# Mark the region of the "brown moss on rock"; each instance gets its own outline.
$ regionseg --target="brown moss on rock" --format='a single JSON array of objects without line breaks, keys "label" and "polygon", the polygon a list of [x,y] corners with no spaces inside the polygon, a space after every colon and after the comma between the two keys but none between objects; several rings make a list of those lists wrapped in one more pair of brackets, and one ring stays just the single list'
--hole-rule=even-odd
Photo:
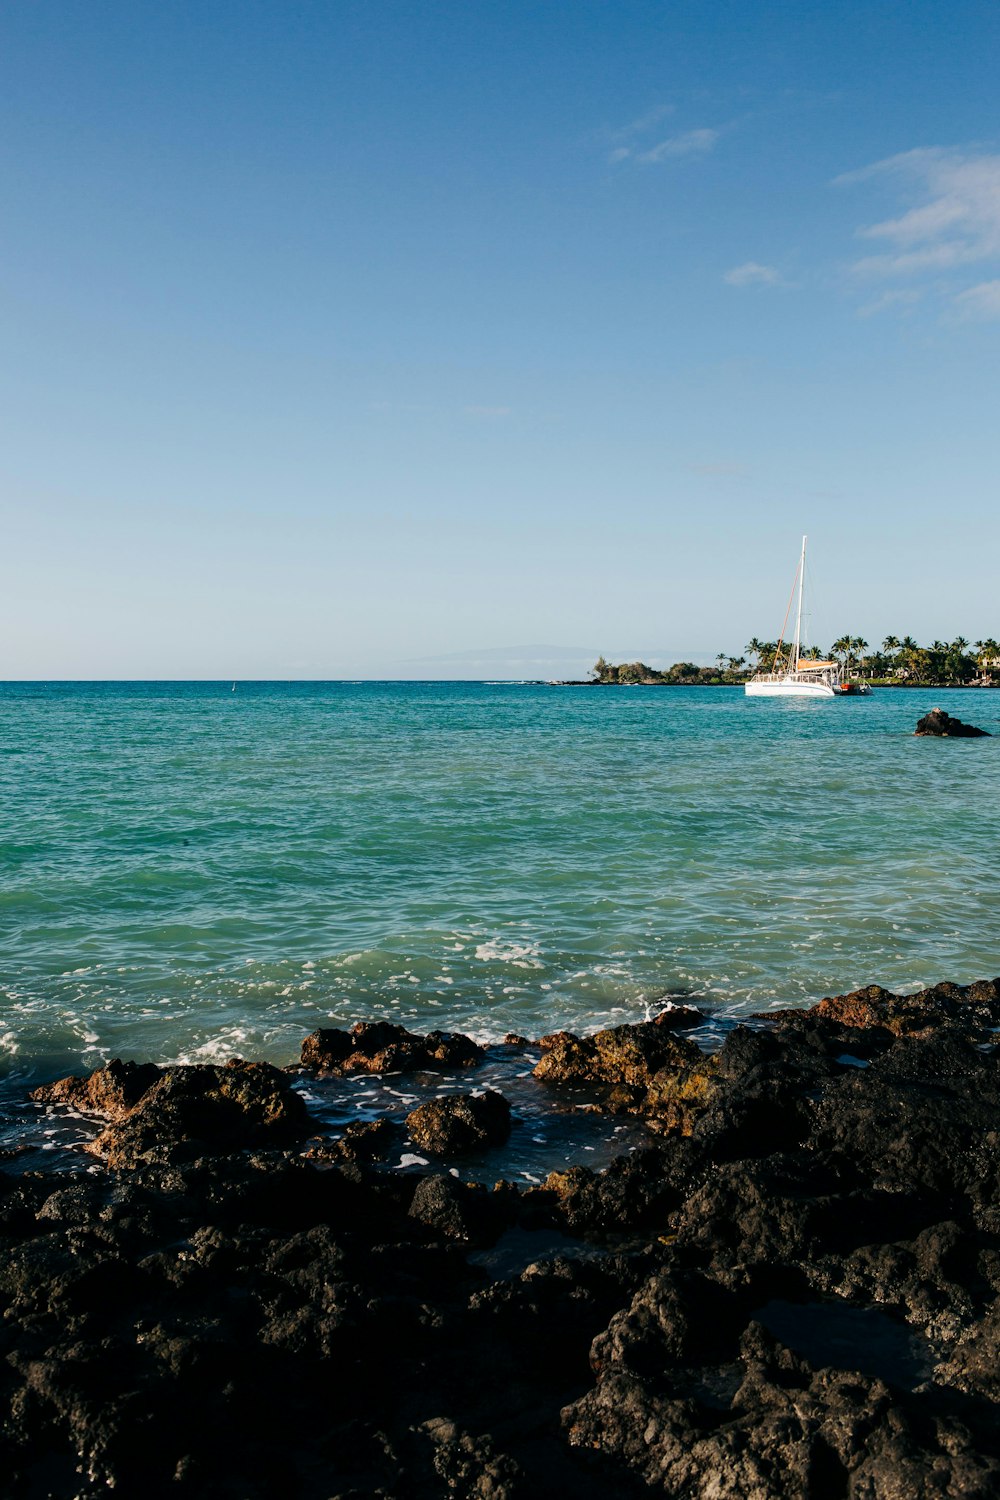
[{"label": "brown moss on rock", "polygon": [[317,1138],[302,1155],[308,1160],[319,1163],[370,1162],[385,1158],[397,1145],[397,1138],[401,1135],[400,1126],[385,1118],[366,1121],[356,1121],[349,1124],[340,1138],[334,1141]]},{"label": "brown moss on rock", "polygon": [[482,1150],[502,1144],[509,1138],[511,1127],[510,1104],[499,1092],[488,1090],[481,1094],[456,1094],[430,1100],[420,1106],[407,1117],[406,1124],[414,1143],[421,1149],[438,1156],[449,1156]]},{"label": "brown moss on rock", "polygon": [[614,1113],[637,1113],[649,1118],[654,1129],[690,1131],[693,1114],[707,1102],[715,1065],[694,1043],[676,1035],[671,1025],[657,1020],[615,1027],[582,1037],[564,1032],[546,1040],[550,1043],[534,1071],[534,1077],[553,1085],[594,1088],[604,1091],[595,1107]]},{"label": "brown moss on rock", "polygon": [[677,1131],[684,1135],[690,1135],[696,1118],[708,1107],[718,1086],[718,1062],[716,1056],[702,1056],[679,1071],[661,1069],[652,1079],[643,1102],[642,1113],[647,1117],[650,1128],[660,1132]]}]

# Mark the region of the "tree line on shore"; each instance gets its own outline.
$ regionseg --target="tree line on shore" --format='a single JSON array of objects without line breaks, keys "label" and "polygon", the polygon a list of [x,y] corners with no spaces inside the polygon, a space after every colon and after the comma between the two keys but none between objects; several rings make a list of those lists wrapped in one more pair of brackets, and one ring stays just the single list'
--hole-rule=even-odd
[{"label": "tree line on shore", "polygon": [[[799,652],[803,659],[837,661],[847,677],[859,677],[875,685],[958,686],[971,684],[1000,685],[1000,644],[992,638],[971,642],[960,636],[949,642],[937,640],[922,646],[912,636],[888,636],[874,649],[860,636],[843,635],[833,642],[827,654],[814,646]],[[592,682],[604,684],[655,684],[742,683],[758,672],[774,671],[776,659],[788,660],[789,645],[752,637],[740,656],[720,652],[713,667],[704,667],[688,662],[679,662],[662,672],[640,661],[612,664],[601,655],[590,673]]]}]

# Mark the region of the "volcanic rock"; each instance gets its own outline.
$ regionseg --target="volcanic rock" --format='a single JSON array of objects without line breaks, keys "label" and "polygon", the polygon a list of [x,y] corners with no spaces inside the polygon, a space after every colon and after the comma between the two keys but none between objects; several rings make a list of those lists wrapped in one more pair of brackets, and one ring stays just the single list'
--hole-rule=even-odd
[{"label": "volcanic rock", "polygon": [[338,1075],[356,1072],[374,1074],[444,1068],[466,1068],[478,1065],[485,1056],[484,1050],[464,1034],[433,1031],[424,1036],[413,1034],[400,1025],[384,1022],[358,1022],[347,1031],[333,1028],[320,1028],[304,1040],[301,1051],[301,1066],[315,1070],[321,1075]]},{"label": "volcanic rock", "polygon": [[38,1103],[62,1104],[112,1120],[123,1118],[161,1076],[161,1071],[155,1064],[139,1064],[113,1059],[103,1068],[95,1071],[85,1078],[71,1076],[37,1088],[30,1095]]},{"label": "volcanic rock", "polygon": [[1000,979],[978,980],[966,986],[943,982],[908,995],[898,995],[874,984],[843,995],[828,997],[809,1009],[761,1012],[755,1017],[781,1029],[793,1029],[803,1036],[811,1034],[822,1044],[837,1045],[866,1057],[885,1049],[897,1036],[925,1034],[942,1026],[958,1026],[965,1035],[985,1041],[1000,1024]]},{"label": "volcanic rock", "polygon": [[564,1086],[598,1088],[601,1092],[599,1106],[614,1111],[667,1114],[677,1107],[679,1120],[683,1110],[681,1081],[692,1071],[705,1067],[705,1057],[693,1042],[675,1036],[669,1027],[652,1021],[607,1029],[582,1037],[564,1031],[542,1039],[543,1053],[533,1075],[546,1083]]},{"label": "volcanic rock", "polygon": [[434,1155],[447,1156],[478,1151],[502,1144],[509,1138],[511,1128],[510,1104],[499,1092],[489,1090],[481,1094],[454,1094],[427,1101],[411,1113],[406,1120],[406,1125],[416,1145]]},{"label": "volcanic rock", "polygon": [[482,1244],[491,1244],[511,1220],[512,1209],[516,1216],[517,1196],[504,1191],[491,1193],[479,1185],[464,1183],[450,1175],[433,1175],[419,1180],[409,1210],[409,1216],[451,1239],[471,1241]]},{"label": "volcanic rock", "polygon": [[204,1065],[141,1069],[117,1062],[85,1079],[71,1078],[35,1090],[31,1096],[37,1102],[67,1102],[103,1116],[112,1122],[84,1148],[107,1159],[109,1167],[133,1167],[143,1161],[167,1161],[213,1151],[292,1143],[307,1134],[309,1121],[303,1101],[283,1072],[265,1063],[250,1063],[235,1059],[224,1066]]},{"label": "volcanic rock", "polygon": [[958,737],[989,737],[989,732],[952,717],[940,708],[935,708],[918,721],[915,731],[915,736]]},{"label": "volcanic rock", "polygon": [[[113,1068],[47,1098],[101,1103],[129,1171],[0,1174],[0,1299],[3,1483],[13,1496],[208,1495],[253,1500],[362,1496],[520,1500],[561,1493],[582,1500],[685,1496],[693,1500],[991,1500],[1000,1493],[1000,1064],[997,981],[896,995],[873,986],[731,1032],[713,1060],[651,1022],[599,1047],[565,1035],[553,1043],[586,1090],[626,1095],[664,1134],[598,1173],[571,1166],[534,1187],[489,1192],[439,1168],[425,1177],[364,1162],[369,1130],[348,1131],[355,1160],[325,1156],[320,1169],[298,1155],[301,1100],[284,1074],[236,1067],[158,1070],[151,1084]],[[424,1105],[435,1140],[474,1106],[510,1123],[506,1101],[475,1094]]]},{"label": "volcanic rock", "polygon": [[303,1154],[306,1159],[318,1162],[370,1162],[385,1158],[396,1145],[401,1134],[400,1126],[385,1118],[368,1121],[356,1121],[349,1124],[340,1138],[335,1141],[317,1138]]},{"label": "volcanic rock", "polygon": [[652,1019],[652,1024],[669,1030],[689,1030],[703,1024],[706,1019],[706,1015],[695,1007],[687,1005],[681,1005],[670,1002],[665,1009]]}]

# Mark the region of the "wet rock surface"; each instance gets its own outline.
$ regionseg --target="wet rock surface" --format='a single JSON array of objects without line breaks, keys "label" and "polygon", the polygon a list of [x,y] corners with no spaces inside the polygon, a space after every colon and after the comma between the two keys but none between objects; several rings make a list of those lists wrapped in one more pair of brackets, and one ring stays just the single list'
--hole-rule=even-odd
[{"label": "wet rock surface", "polygon": [[535,1077],[555,1087],[597,1087],[604,1090],[593,1106],[611,1112],[647,1115],[655,1128],[686,1130],[690,1126],[691,1107],[697,1108],[710,1090],[716,1060],[706,1057],[693,1042],[675,1033],[697,1025],[704,1019],[699,1012],[689,1007],[676,1007],[645,1023],[616,1026],[585,1037],[564,1031],[541,1038],[542,1056],[534,1071]]},{"label": "wet rock surface", "polygon": [[204,1150],[292,1144],[307,1133],[310,1117],[286,1074],[267,1064],[234,1060],[223,1066],[206,1065],[178,1066],[161,1069],[151,1065],[137,1066],[116,1060],[87,1079],[69,1078],[34,1090],[31,1097],[38,1103],[66,1103],[111,1121],[86,1148],[115,1168],[132,1168],[143,1162],[170,1161],[197,1155]]},{"label": "wet rock surface", "polygon": [[258,1065],[160,1070],[147,1079],[117,1064],[88,1079],[48,1087],[40,1102],[100,1111],[117,1136],[99,1147],[106,1164],[75,1174],[0,1175],[0,1267],[5,1415],[0,1440],[5,1491],[14,1496],[158,1495],[352,1497],[466,1496],[494,1500],[549,1496],[844,1497],[859,1500],[1000,1496],[1000,983],[991,980],[900,997],[872,987],[732,1032],[714,1060],[655,1021],[589,1038],[557,1037],[543,1055],[552,1092],[587,1086],[605,1109],[637,1113],[659,1133],[600,1173],[575,1165],[530,1188],[463,1182],[447,1158],[420,1174],[391,1172],[377,1160],[386,1133],[362,1129],[322,1150],[288,1076]]},{"label": "wet rock surface", "polygon": [[951,716],[941,708],[935,708],[919,720],[914,732],[916,736],[951,737],[971,738],[978,737],[990,737],[988,732]]},{"label": "wet rock surface", "polygon": [[400,1025],[384,1022],[358,1022],[348,1030],[322,1027],[304,1040],[301,1052],[301,1065],[322,1074],[385,1073],[430,1069],[437,1067],[450,1069],[475,1067],[483,1060],[485,1050],[464,1034],[435,1031],[422,1036],[410,1032]]},{"label": "wet rock surface", "polygon": [[480,1094],[458,1094],[425,1102],[407,1117],[406,1124],[414,1143],[420,1148],[438,1156],[450,1156],[484,1150],[504,1143],[511,1133],[511,1114],[509,1102],[498,1092],[490,1090]]}]

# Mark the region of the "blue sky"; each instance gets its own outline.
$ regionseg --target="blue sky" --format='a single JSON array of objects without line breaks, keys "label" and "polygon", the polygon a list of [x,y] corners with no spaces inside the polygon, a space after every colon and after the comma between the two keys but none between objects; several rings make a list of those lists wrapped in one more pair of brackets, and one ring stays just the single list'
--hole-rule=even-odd
[{"label": "blue sky", "polygon": [[0,4],[0,279],[4,589],[0,598],[0,675],[9,677],[498,676],[570,671],[600,650],[661,661],[731,650],[779,629],[802,530],[811,533],[816,640],[842,633],[997,636],[1000,127],[996,87],[1000,10],[995,4],[588,3],[339,3]]}]

